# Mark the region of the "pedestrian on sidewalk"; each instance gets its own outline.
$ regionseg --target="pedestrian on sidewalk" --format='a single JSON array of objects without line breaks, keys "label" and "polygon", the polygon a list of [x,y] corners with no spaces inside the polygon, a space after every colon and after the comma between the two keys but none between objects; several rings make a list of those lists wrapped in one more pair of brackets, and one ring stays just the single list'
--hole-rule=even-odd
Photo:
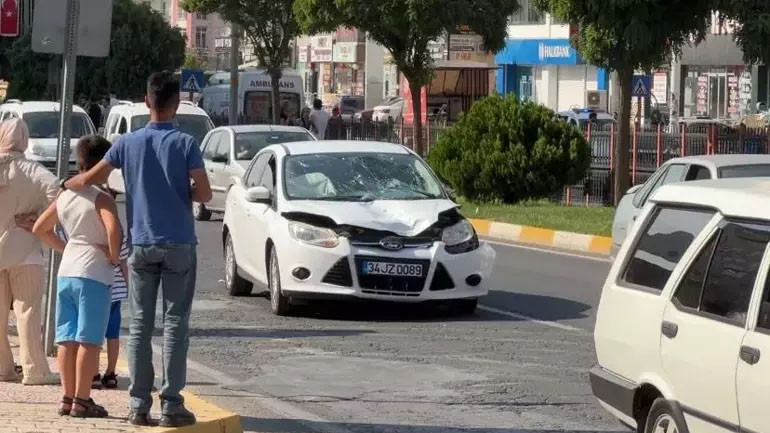
[{"label": "pedestrian on sidewalk", "polygon": [[[56,336],[55,341],[58,346],[58,364],[62,379],[63,393],[59,414],[82,418],[102,418],[108,416],[108,412],[90,398],[92,378],[99,365],[99,356],[108,322],[110,306],[110,286],[113,280],[113,267],[118,263],[121,246],[122,230],[113,198],[96,187],[88,187],[78,191],[64,190],[35,223],[33,232],[50,247],[62,253],[57,282],[56,313]],[[76,160],[79,170],[82,174],[102,159],[110,147],[110,143],[102,137],[93,135],[81,138],[77,145]],[[57,225],[61,226],[68,238],[66,244],[55,231]]]},{"label": "pedestrian on sidewalk", "polygon": [[313,109],[310,115],[310,130],[318,140],[324,140],[326,137],[326,131],[330,116],[323,108],[323,102],[319,99],[315,99],[313,102]]},{"label": "pedestrian on sidewalk", "polygon": [[24,153],[28,145],[28,128],[22,119],[12,119],[0,123],[0,274],[0,381],[14,381],[18,379],[8,338],[8,327],[9,311],[12,305],[16,317],[20,344],[20,362],[24,375],[22,383],[28,385],[59,384],[59,377],[51,373],[46,359],[41,336],[41,314],[44,289],[44,262],[41,243],[31,232],[31,222],[55,199],[58,188],[55,176],[39,163],[25,159]]},{"label": "pedestrian on sidewalk", "polygon": [[123,135],[113,146],[102,161],[87,173],[78,175],[64,183],[67,188],[80,190],[89,185],[105,183],[113,169],[121,169],[125,183],[127,216],[132,252],[129,261],[131,289],[128,294],[131,311],[130,331],[127,352],[131,383],[129,391],[131,397],[129,422],[134,425],[150,425],[151,394],[154,378],[151,347],[159,285],[163,280],[163,385],[160,393],[162,418],[159,425],[172,427],[195,424],[195,416],[184,407],[184,400],[180,393],[186,384],[189,320],[195,286],[197,260],[195,227],[191,209],[192,202],[207,203],[211,198],[211,191],[198,144],[193,137],[175,129],[172,122],[180,102],[180,84],[169,70],[152,74],[148,80],[145,102],[151,112],[150,121],[145,128]]}]

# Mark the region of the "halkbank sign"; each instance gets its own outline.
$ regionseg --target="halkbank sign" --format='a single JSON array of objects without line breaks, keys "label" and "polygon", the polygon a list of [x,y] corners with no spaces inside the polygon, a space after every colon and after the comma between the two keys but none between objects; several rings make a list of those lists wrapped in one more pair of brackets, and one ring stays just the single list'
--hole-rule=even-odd
[{"label": "halkbank sign", "polygon": [[542,65],[574,65],[583,63],[577,52],[570,44],[569,39],[507,39],[505,49],[496,55],[496,64]]}]

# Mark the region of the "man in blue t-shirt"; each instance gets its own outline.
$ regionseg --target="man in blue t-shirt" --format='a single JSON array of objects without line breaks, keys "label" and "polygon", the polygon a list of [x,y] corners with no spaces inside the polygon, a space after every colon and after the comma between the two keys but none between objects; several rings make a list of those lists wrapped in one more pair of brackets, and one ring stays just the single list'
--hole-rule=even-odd
[{"label": "man in blue t-shirt", "polygon": [[154,377],[151,343],[159,285],[163,280],[164,330],[164,382],[160,395],[162,410],[161,426],[174,427],[195,424],[195,416],[184,407],[184,400],[180,393],[186,382],[189,318],[196,280],[196,238],[191,202],[207,203],[211,198],[211,191],[199,148],[194,138],[175,129],[172,123],[180,101],[180,85],[171,72],[165,71],[152,74],[148,80],[145,102],[151,111],[150,121],[145,128],[124,135],[111,148],[103,160],[89,171],[66,181],[62,187],[77,190],[89,185],[105,184],[112,169],[121,169],[125,183],[127,216],[133,250],[129,261],[132,287],[129,296],[131,310],[130,333],[127,349],[131,383],[130,387],[131,407],[129,422],[134,425],[150,425],[151,394]]}]

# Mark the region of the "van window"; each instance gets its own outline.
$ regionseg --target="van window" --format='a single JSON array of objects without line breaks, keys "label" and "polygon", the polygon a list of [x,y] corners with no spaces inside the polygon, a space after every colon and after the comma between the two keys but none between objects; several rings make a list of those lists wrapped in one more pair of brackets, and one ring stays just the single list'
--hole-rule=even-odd
[{"label": "van window", "polygon": [[622,281],[633,286],[658,292],[662,291],[672,272],[679,262],[684,253],[714,215],[713,211],[693,209],[659,207],[653,213],[641,237],[635,246],[622,276]]},{"label": "van window", "polygon": [[122,135],[128,132],[128,126],[127,122],[125,118],[121,116],[120,119],[118,131],[117,133]]},{"label": "van window", "polygon": [[700,165],[692,164],[689,169],[685,181],[691,181],[711,179],[711,174],[710,170],[706,167]]}]

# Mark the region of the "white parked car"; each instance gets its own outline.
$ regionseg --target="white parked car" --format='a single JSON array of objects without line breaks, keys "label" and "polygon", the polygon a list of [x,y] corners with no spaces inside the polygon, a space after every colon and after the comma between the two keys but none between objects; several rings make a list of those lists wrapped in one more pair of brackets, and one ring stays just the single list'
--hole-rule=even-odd
[{"label": "white parked car", "polygon": [[710,179],[760,177],[770,177],[770,155],[751,155],[721,155],[695,156],[671,159],[665,163],[643,184],[632,187],[626,193],[617,206],[612,229],[612,254],[614,257],[623,243],[630,228],[647,201],[659,187],[671,183]]},{"label": "white parked car", "polygon": [[314,141],[315,137],[306,129],[299,127],[264,125],[239,125],[219,127],[209,132],[204,139],[201,146],[202,155],[212,191],[212,200],[206,205],[199,203],[193,203],[193,214],[197,220],[209,220],[212,212],[224,212],[225,199],[230,188],[234,183],[234,179],[242,176],[256,154],[264,148],[270,145],[298,141]]},{"label": "white parked car", "polygon": [[458,213],[458,205],[449,198],[443,186],[425,162],[405,147],[389,143],[350,141],[309,141],[272,145],[261,151],[228,195],[223,230],[226,270],[225,282],[230,295],[250,294],[253,283],[270,288],[272,312],[280,315],[288,313],[291,298],[347,297],[407,302],[452,299],[463,312],[475,311],[478,298],[485,295],[495,256],[491,247],[480,243],[472,225]]},{"label": "white parked car", "polygon": [[645,433],[770,432],[770,417],[767,412],[767,396],[770,389],[770,256],[770,179],[726,179],[673,184],[662,187],[649,200],[612,267],[603,288],[595,329],[595,342],[598,364],[590,373],[593,392],[603,406],[628,426]]},{"label": "white parked car", "polygon": [[[24,102],[17,100],[9,100],[0,106],[0,121],[16,118],[24,119],[28,127],[30,136],[29,144],[24,156],[28,159],[39,162],[52,171],[56,171],[60,115],[60,106],[59,102],[37,101]],[[70,173],[77,172],[75,161],[75,147],[80,137],[95,134],[96,130],[91,120],[83,109],[78,106],[73,106],[71,118],[69,168]]]},{"label": "white parked car", "polygon": [[404,100],[398,96],[384,101],[381,105],[373,107],[372,120],[378,122],[386,122],[390,120],[395,122],[399,120],[402,114],[404,104]]}]

